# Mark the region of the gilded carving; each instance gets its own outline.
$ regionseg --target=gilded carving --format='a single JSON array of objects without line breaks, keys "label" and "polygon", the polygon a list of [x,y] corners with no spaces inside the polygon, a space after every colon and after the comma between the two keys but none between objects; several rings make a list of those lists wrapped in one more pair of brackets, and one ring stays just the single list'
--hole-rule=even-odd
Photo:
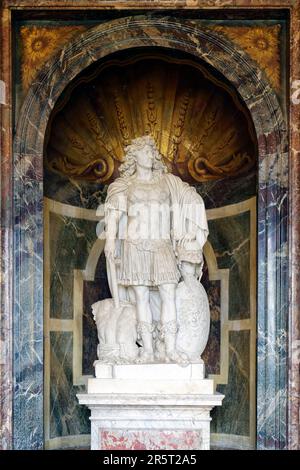
[{"label": "gilded carving", "polygon": [[93,74],[92,78],[86,78],[83,85],[74,83],[53,117],[46,154],[47,165],[50,169],[70,176],[93,181],[108,182],[118,174],[118,168],[124,157],[123,149],[132,139],[148,134],[153,136],[169,170],[187,181],[205,181],[234,176],[245,173],[255,165],[255,145],[251,121],[233,91],[211,75],[201,66],[189,60],[169,58],[163,54],[147,55],[138,54],[131,60],[114,60],[101,65]]},{"label": "gilded carving", "polygon": [[157,111],[156,107],[153,83],[152,85],[151,81],[147,81],[147,120],[148,120],[146,128],[146,133],[152,135],[157,143],[158,135]]},{"label": "gilded carving", "polygon": [[114,103],[118,120],[119,128],[125,145],[129,145],[130,141],[130,136],[126,122],[126,119],[121,105],[118,97],[117,92],[114,95]]},{"label": "gilded carving", "polygon": [[181,141],[182,136],[184,128],[187,111],[190,100],[191,92],[190,88],[185,92],[179,104],[179,114],[176,122],[173,128],[171,139],[171,148],[168,154],[168,159],[172,161],[177,161],[179,156],[178,155],[178,147]]}]

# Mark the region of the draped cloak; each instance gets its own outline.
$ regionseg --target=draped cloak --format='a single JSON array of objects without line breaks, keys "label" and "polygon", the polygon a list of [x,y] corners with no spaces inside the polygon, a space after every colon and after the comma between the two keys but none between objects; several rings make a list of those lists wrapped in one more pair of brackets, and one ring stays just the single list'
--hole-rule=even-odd
[{"label": "draped cloak", "polygon": [[[166,173],[161,176],[161,183],[166,185],[170,193],[171,224],[171,235],[174,251],[178,240],[187,233],[192,232],[196,233],[196,238],[201,250],[209,234],[204,203],[200,195],[196,192],[195,188],[184,182],[178,177],[170,173]],[[130,184],[134,182],[134,176],[132,177],[123,177],[117,178],[114,182],[109,185],[104,209],[105,213],[105,221],[109,217],[110,211],[115,210],[120,211],[120,216],[118,226],[118,232],[116,242],[116,255],[119,256],[122,244],[126,236],[127,218],[127,193]],[[130,288],[119,285],[119,296],[120,300],[133,300],[132,292],[130,296]],[[110,270],[107,264],[108,279],[110,285]]]}]

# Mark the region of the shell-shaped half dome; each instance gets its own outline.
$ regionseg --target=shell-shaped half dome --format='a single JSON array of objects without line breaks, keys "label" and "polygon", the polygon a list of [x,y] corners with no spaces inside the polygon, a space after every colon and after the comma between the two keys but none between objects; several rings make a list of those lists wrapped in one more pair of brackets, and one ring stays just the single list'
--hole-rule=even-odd
[{"label": "shell-shaped half dome", "polygon": [[118,167],[124,159],[124,148],[134,138],[149,134],[153,136],[169,170],[189,183],[220,179],[246,174],[256,163],[256,143],[253,125],[248,112],[236,93],[219,77],[215,77],[202,65],[189,59],[172,57],[162,54],[137,54],[129,59],[112,59],[101,64],[90,73],[79,77],[66,91],[53,111],[48,131],[46,150],[46,164],[49,169],[74,178],[109,183],[118,175]]}]

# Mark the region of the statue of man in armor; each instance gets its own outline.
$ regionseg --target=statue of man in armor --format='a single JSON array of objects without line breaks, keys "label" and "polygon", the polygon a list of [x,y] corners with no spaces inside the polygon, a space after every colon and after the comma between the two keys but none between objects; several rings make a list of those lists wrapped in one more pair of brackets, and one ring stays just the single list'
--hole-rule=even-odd
[{"label": "statue of man in armor", "polygon": [[[208,235],[208,228],[204,204],[202,199],[194,188],[169,172],[151,136],[145,136],[134,139],[125,149],[125,159],[119,169],[120,177],[109,185],[105,205],[105,251],[109,283],[117,285],[117,295],[121,301],[129,302],[136,307],[137,333],[141,339],[142,348],[139,348],[137,362],[145,363],[154,361],[155,355],[153,336],[155,325],[154,321],[155,315],[159,326],[159,335],[163,338],[165,361],[184,362],[186,358],[176,347],[176,338],[178,327],[176,307],[176,290],[181,277],[181,268],[185,265],[191,272],[201,272],[203,260],[202,249]],[[159,303],[159,313],[155,313]],[[155,301],[155,296],[159,298],[159,302]]]}]

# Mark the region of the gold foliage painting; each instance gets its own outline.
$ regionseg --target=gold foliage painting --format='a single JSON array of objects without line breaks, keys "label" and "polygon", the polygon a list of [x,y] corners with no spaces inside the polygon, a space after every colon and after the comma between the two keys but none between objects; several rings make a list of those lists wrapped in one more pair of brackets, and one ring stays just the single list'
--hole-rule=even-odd
[{"label": "gold foliage painting", "polygon": [[135,58],[110,60],[95,70],[91,76],[82,77],[72,86],[61,100],[53,114],[48,133],[48,142],[46,150],[46,161],[49,169],[73,178],[110,183],[118,174],[118,168],[124,157],[124,148],[133,138],[150,133],[154,138],[163,157],[170,170],[186,181],[195,182],[220,179],[245,174],[255,165],[256,157],[254,131],[248,115],[236,96],[221,81],[211,77],[201,66],[188,60],[148,54],[135,56]]},{"label": "gold foliage painting", "polygon": [[22,84],[23,91],[27,91],[29,87],[35,79],[45,63],[77,34],[86,30],[87,28],[83,26],[74,25],[53,28],[55,27],[23,26],[20,29],[20,34],[22,46],[22,62],[21,66]]},{"label": "gold foliage painting", "polygon": [[[72,38],[88,29],[87,25],[34,26],[29,25],[20,27],[21,53],[21,69],[22,85],[23,91],[27,91],[29,87],[33,82],[45,63],[64,47]],[[280,24],[259,26],[255,25],[215,25],[210,26],[212,31],[216,31],[228,38],[234,43],[247,52],[250,56],[266,74],[271,84],[277,92],[280,92],[280,36],[281,28]]]},{"label": "gold foliage painting", "polygon": [[280,40],[281,24],[274,24],[276,25],[252,26],[236,26],[214,25],[212,29],[222,34],[236,44],[248,54],[259,66],[266,74],[267,77],[275,91],[279,93],[281,84],[280,77]]}]

